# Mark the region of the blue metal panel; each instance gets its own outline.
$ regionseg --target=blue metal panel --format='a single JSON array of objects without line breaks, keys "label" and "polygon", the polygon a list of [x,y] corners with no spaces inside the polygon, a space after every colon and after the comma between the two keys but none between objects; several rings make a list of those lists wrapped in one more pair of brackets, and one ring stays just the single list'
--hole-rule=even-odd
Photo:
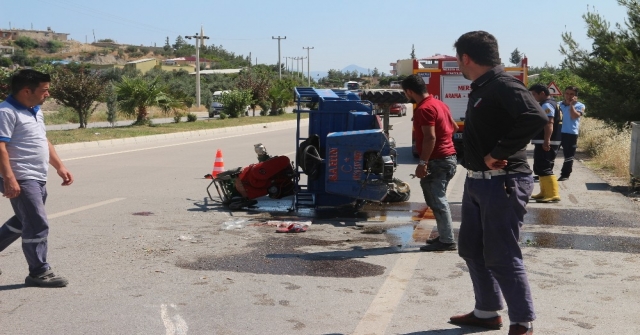
[{"label": "blue metal panel", "polygon": [[387,140],[382,130],[376,129],[330,133],[327,137],[325,181],[325,189],[327,193],[337,194],[366,200],[381,201],[386,195],[388,188],[387,184],[381,180],[381,176],[369,174],[365,171],[365,154],[369,152],[378,153],[387,145]]}]

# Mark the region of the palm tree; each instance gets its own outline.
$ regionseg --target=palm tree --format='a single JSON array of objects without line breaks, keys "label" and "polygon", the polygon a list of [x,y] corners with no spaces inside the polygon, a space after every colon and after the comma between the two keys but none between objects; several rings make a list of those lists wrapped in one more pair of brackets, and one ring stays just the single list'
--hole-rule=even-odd
[{"label": "palm tree", "polygon": [[151,80],[147,80],[141,77],[123,77],[122,81],[116,85],[116,91],[118,99],[118,104],[121,111],[128,115],[137,115],[135,125],[139,125],[148,124],[148,108],[154,106],[161,106],[163,110],[167,108],[167,102],[171,99],[171,108],[178,108],[184,104],[176,104],[166,92],[165,87],[160,84],[158,78]]}]

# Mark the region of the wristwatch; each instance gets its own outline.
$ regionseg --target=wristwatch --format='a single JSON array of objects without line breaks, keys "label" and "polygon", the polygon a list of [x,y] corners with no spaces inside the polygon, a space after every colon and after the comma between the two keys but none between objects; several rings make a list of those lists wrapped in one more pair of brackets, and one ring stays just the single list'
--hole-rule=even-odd
[{"label": "wristwatch", "polygon": [[419,165],[421,165],[422,166],[427,164],[427,162],[423,160],[420,160],[418,164]]}]

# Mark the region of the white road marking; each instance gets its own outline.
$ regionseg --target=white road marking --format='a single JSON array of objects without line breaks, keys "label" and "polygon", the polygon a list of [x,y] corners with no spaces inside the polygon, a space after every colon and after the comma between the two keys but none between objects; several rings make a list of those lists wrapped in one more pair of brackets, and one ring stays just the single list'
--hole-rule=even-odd
[{"label": "white road marking", "polygon": [[[388,276],[371,303],[368,309],[360,321],[353,333],[354,335],[377,334],[384,334],[393,316],[409,282],[414,274],[417,264],[422,254],[420,253],[402,253],[394,265]],[[453,186],[458,182],[450,182],[446,194],[448,198]],[[457,172],[454,178],[465,178],[466,174]]]},{"label": "white road marking", "polygon": [[372,302],[364,316],[354,331],[353,335],[378,334],[383,334],[391,320],[409,282],[415,271],[416,266],[421,256],[421,253],[403,253],[398,260]]},{"label": "white road marking", "polygon": [[[162,304],[160,312],[162,321],[163,321],[166,331],[165,335],[186,335],[188,330],[188,326],[182,317],[177,313],[172,317],[169,312],[167,308],[167,304]],[[171,304],[168,306],[177,312],[176,304]]]},{"label": "white road marking", "polygon": [[114,198],[109,200],[108,200],[88,205],[69,210],[49,215],[48,216],[49,219],[52,219],[71,214],[94,208],[113,203],[126,199],[127,198]]},{"label": "white road marking", "polygon": [[[157,146],[145,148],[126,150],[115,152],[100,154],[78,157],[72,158],[62,159],[64,162],[83,159],[99,157],[121,154],[148,150],[164,148],[186,145],[211,141],[218,140],[233,138],[237,137],[246,136],[246,134],[239,134],[237,135],[229,136],[217,138],[213,138],[201,140],[179,143]],[[272,130],[262,131],[253,134],[259,134],[276,131],[283,130],[281,129],[274,129]]]}]

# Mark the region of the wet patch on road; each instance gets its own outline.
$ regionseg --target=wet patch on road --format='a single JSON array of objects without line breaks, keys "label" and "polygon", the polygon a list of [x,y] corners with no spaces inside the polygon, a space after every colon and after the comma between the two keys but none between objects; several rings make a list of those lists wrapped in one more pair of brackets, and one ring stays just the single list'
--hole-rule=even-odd
[{"label": "wet patch on road", "polygon": [[529,224],[556,226],[591,227],[636,227],[640,228],[637,217],[627,213],[621,213],[599,210],[571,209],[549,208],[528,208],[525,216],[524,223]]},{"label": "wet patch on road", "polygon": [[[286,236],[281,238],[269,238],[263,241],[248,245],[249,252],[242,254],[223,256],[202,256],[193,261],[179,261],[175,264],[181,268],[195,270],[228,271],[248,273],[303,276],[350,278],[377,276],[384,274],[385,267],[358,260],[368,256],[392,253],[395,249],[387,247],[364,249],[356,245],[365,242],[380,242],[379,239],[366,238],[331,241],[320,240],[300,237],[299,236],[291,237]],[[296,250],[301,247],[318,246],[342,246],[355,244],[352,250],[329,251],[310,253]]]},{"label": "wet patch on road", "polygon": [[573,234],[564,234],[540,232],[521,232],[521,245],[541,248],[564,249],[569,249],[589,251],[602,251],[631,253],[640,253],[640,238],[621,236],[604,236]]}]

